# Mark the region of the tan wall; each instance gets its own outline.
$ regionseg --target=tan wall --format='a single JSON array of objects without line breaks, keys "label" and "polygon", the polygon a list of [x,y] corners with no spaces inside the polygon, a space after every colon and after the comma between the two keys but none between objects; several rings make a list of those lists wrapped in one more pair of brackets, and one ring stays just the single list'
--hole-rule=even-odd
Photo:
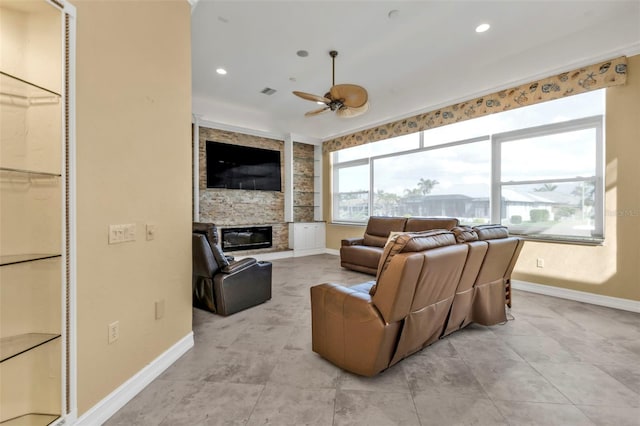
[{"label": "tan wall", "polygon": [[[598,247],[526,242],[514,272],[514,278],[532,282],[627,299],[640,300],[640,170],[638,163],[640,154],[640,55],[629,58],[627,85],[607,89],[606,104],[606,159],[605,244]],[[546,263],[543,269],[536,267],[536,258],[543,258]]]},{"label": "tan wall", "polygon": [[[190,7],[187,1],[106,1],[72,0],[77,9],[77,320],[77,375],[78,414],[82,414],[134,375],[191,331],[191,86]],[[108,225],[127,223],[137,224],[137,241],[113,245],[107,245]],[[115,320],[120,322],[120,338],[112,344],[107,343],[107,325]],[[166,312],[162,319],[154,320],[155,301],[165,299]],[[158,231],[154,240],[145,241],[145,223],[154,223]]]},{"label": "tan wall", "polygon": [[[592,246],[530,242],[526,242],[513,274],[515,279],[632,300],[640,300],[640,168],[637,164],[640,152],[640,55],[629,58],[628,84],[607,89],[606,104],[606,240],[603,246]],[[327,224],[327,248],[339,249],[341,238],[363,236],[364,226],[346,226]],[[331,218],[330,203],[330,159],[328,154],[324,154],[323,162],[324,172],[324,214],[327,219]],[[536,258],[544,258],[545,268],[536,268]]]}]

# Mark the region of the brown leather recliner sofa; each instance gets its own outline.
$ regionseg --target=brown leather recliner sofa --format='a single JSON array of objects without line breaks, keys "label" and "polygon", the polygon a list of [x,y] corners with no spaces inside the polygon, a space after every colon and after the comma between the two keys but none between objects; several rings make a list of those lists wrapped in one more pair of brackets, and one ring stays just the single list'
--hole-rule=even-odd
[{"label": "brown leather recliner sofa", "polygon": [[522,246],[522,239],[508,236],[506,228],[494,225],[472,228],[455,228],[453,232],[444,230],[396,235],[385,247],[378,266],[376,280],[351,287],[330,283],[311,287],[312,324],[312,350],[343,369],[365,376],[372,376],[425,347],[442,337],[473,322],[485,325],[492,325],[506,321],[505,302],[511,273]]},{"label": "brown leather recliner sofa", "polygon": [[378,264],[388,238],[391,232],[418,232],[439,229],[450,230],[459,225],[458,218],[385,217],[387,216],[372,216],[369,220],[363,237],[345,239],[341,240],[340,257],[342,267],[373,275],[377,273]]}]

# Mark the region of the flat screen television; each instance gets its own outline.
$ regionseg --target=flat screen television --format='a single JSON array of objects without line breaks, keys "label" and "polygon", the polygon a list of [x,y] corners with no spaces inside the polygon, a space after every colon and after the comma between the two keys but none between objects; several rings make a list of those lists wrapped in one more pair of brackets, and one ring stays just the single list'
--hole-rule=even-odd
[{"label": "flat screen television", "polygon": [[207,188],[217,188],[251,190],[281,191],[281,174],[280,151],[257,148],[211,141],[206,141],[206,174]]}]

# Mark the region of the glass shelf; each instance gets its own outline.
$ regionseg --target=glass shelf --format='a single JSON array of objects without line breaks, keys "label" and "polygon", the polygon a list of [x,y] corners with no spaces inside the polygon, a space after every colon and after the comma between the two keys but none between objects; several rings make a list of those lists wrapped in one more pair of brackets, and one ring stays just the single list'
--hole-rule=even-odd
[{"label": "glass shelf", "polygon": [[52,253],[48,254],[37,254],[29,253],[31,254],[26,254],[6,255],[0,256],[0,266],[4,266],[35,261],[54,258],[61,257],[61,254],[56,254]]},{"label": "glass shelf", "polygon": [[46,178],[53,177],[61,177],[61,174],[46,172],[34,171],[22,169],[16,169],[12,168],[0,167],[0,172],[5,172],[11,174],[23,175],[31,177],[42,177]]},{"label": "glass shelf", "polygon": [[27,107],[31,105],[54,104],[60,103],[61,98],[60,94],[1,71],[0,72],[0,92],[2,103],[8,103]]},{"label": "glass shelf", "polygon": [[52,424],[56,420],[61,416],[54,414],[30,413],[0,422],[1,425],[9,426],[44,426]]},{"label": "glass shelf", "polygon": [[2,338],[0,340],[0,362],[3,362],[16,356],[26,352],[55,339],[60,337],[60,334],[38,333],[28,333],[19,335]]}]

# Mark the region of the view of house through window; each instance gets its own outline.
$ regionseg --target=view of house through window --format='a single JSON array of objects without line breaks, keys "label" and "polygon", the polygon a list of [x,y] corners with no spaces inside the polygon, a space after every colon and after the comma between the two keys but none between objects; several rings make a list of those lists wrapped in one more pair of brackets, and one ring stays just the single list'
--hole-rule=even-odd
[{"label": "view of house through window", "polygon": [[458,217],[463,224],[501,223],[509,227],[511,233],[557,240],[601,240],[603,236],[603,167],[604,145],[603,138],[604,94],[603,90],[596,91],[466,121],[426,131],[345,149],[333,153],[332,162],[333,176],[333,222],[365,223],[370,215],[407,216],[439,216]]}]

